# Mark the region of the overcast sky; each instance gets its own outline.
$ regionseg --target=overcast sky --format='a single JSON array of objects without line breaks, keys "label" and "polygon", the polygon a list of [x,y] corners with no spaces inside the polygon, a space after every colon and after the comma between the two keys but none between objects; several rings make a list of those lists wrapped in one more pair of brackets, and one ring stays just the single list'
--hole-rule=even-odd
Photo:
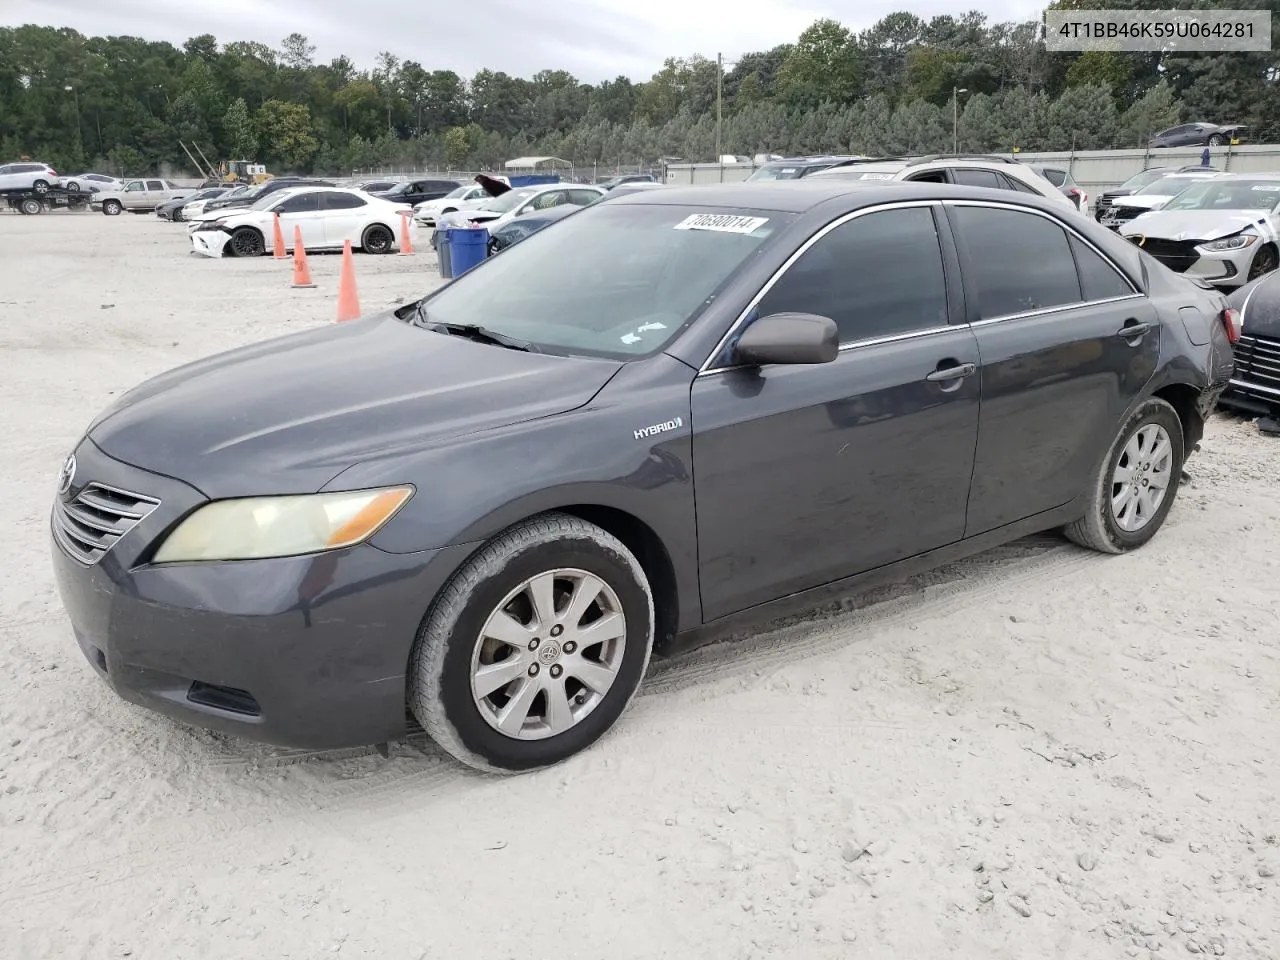
[{"label": "overcast sky", "polygon": [[466,77],[484,67],[526,77],[543,68],[564,68],[588,83],[624,74],[635,80],[647,80],[668,56],[723,53],[727,59],[794,40],[801,30],[820,17],[834,17],[855,30],[866,28],[887,14],[907,7],[923,18],[981,8],[992,22],[1036,18],[1045,5],[1041,0],[755,0],[490,0],[476,4],[446,0],[385,0],[372,4],[355,4],[348,0],[97,0],[0,0],[0,25],[36,24],[72,27],[88,35],[132,35],[179,44],[192,35],[211,33],[222,43],[250,39],[277,46],[281,38],[296,30],[310,37],[321,63],[343,53],[367,68],[381,49],[430,69],[452,69]]}]

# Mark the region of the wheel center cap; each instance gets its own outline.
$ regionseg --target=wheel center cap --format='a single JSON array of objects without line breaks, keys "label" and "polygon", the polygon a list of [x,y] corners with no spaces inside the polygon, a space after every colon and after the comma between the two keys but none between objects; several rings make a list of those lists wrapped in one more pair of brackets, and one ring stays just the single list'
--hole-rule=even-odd
[{"label": "wheel center cap", "polygon": [[555,663],[559,659],[561,652],[561,646],[556,642],[551,640],[547,640],[537,649],[537,657],[540,663],[544,665],[550,665]]}]

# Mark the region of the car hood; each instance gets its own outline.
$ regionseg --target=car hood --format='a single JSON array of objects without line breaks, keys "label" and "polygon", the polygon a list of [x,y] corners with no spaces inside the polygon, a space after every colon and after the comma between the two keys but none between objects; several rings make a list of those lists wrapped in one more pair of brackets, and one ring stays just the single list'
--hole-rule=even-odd
[{"label": "car hood", "polygon": [[622,366],[620,362],[532,354],[411,327],[390,313],[277,338],[218,355],[162,373],[125,394],[90,427],[88,437],[110,457],[187,482],[211,498],[313,492],[362,459],[418,450],[433,442],[565,412],[587,403]]},{"label": "car hood", "polygon": [[1175,240],[1191,239],[1205,241],[1212,241],[1235,234],[1248,227],[1257,225],[1262,232],[1271,231],[1267,215],[1260,211],[1166,210],[1149,212],[1129,222],[1122,231],[1125,236],[1141,233],[1147,236]]},{"label": "car hood", "polygon": [[1170,201],[1175,195],[1165,195],[1146,194],[1142,195],[1129,195],[1117,197],[1114,202],[1114,206],[1136,208],[1150,210]]}]

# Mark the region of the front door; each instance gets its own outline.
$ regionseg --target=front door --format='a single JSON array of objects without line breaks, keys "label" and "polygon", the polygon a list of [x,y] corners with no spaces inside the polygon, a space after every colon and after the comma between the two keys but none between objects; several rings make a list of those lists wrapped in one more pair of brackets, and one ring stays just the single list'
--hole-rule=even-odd
[{"label": "front door", "polygon": [[304,248],[312,249],[326,245],[325,225],[320,212],[319,194],[316,190],[288,197],[276,205],[275,211],[279,216],[286,250],[292,250],[295,239],[295,226],[300,227]]},{"label": "front door", "polygon": [[1160,350],[1160,326],[1155,309],[1105,257],[1056,218],[1028,210],[981,202],[953,201],[946,208],[953,223],[965,273],[967,298],[982,358],[982,410],[966,536],[971,536],[1062,506],[1082,493],[1116,434],[1122,416],[1154,373]]},{"label": "front door", "polygon": [[801,255],[763,296],[750,318],[791,311],[823,315],[837,321],[842,347],[837,360],[824,365],[712,369],[699,374],[692,386],[691,415],[701,590],[704,615],[711,619],[958,541],[963,535],[979,415],[976,339],[960,318],[957,277],[944,267],[943,247],[932,206],[920,205],[861,213],[830,230]]}]

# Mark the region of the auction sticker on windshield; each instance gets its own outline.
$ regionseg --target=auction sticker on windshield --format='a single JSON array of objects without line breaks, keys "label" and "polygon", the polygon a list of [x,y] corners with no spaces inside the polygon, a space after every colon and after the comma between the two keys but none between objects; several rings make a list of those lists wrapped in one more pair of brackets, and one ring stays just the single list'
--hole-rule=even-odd
[{"label": "auction sticker on windshield", "polygon": [[743,234],[750,234],[768,222],[768,218],[739,216],[735,215],[697,214],[690,216],[673,227],[678,230],[702,230]]}]

